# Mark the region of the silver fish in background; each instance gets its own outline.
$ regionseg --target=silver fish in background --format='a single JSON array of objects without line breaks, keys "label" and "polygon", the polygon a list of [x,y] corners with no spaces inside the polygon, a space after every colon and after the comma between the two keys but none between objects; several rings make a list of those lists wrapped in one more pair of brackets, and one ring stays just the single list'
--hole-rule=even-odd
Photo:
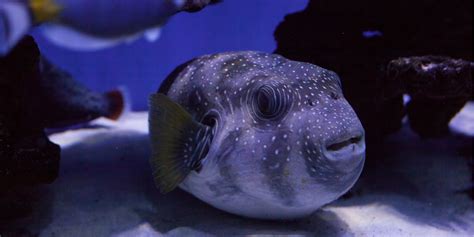
[{"label": "silver fish in background", "polygon": [[249,217],[268,219],[288,219],[308,216],[323,205],[335,200],[349,190],[357,180],[362,170],[365,158],[364,130],[357,116],[342,94],[340,80],[335,73],[311,64],[289,60],[277,55],[255,52],[233,52],[206,56],[191,61],[177,68],[164,82],[157,93],[150,97],[149,125],[152,148],[151,164],[155,181],[158,187],[165,193],[179,187],[217,208],[233,213]]},{"label": "silver fish in background", "polygon": [[123,42],[132,41],[144,35],[150,40],[154,41],[159,37],[161,28],[171,16],[181,11],[197,11],[209,4],[218,3],[214,0],[0,0],[0,55],[6,55],[16,43],[36,25],[42,25],[42,33],[54,43],[63,47],[79,50],[94,50],[113,46]]}]

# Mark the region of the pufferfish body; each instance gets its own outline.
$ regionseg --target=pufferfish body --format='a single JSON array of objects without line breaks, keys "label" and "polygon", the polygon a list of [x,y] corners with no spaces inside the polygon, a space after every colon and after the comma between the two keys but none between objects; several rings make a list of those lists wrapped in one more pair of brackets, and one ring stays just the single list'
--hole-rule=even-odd
[{"label": "pufferfish body", "polygon": [[322,206],[338,198],[352,187],[362,171],[365,155],[364,130],[357,116],[342,94],[340,79],[335,73],[312,64],[291,61],[281,56],[258,52],[231,52],[200,57],[178,67],[164,82],[157,93],[151,96],[149,121],[152,152],[151,164],[156,185],[165,193],[179,187],[205,202],[219,209],[242,216],[265,219],[290,219],[308,216]]}]

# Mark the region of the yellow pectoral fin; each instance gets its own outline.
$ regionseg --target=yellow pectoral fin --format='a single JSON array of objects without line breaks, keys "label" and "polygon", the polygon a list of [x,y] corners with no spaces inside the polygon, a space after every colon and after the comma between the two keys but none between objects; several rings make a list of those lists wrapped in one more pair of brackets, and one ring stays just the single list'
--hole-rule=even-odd
[{"label": "yellow pectoral fin", "polygon": [[29,4],[32,11],[35,23],[40,23],[53,20],[59,15],[62,9],[62,7],[53,0],[29,0]]}]

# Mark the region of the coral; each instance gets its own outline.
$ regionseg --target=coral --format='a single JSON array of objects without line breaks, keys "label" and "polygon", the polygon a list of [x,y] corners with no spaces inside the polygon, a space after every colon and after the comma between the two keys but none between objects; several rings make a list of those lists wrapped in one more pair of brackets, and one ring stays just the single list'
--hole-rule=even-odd
[{"label": "coral", "polygon": [[0,173],[0,187],[12,187],[18,185],[30,185],[42,183],[49,183],[55,180],[58,174],[60,154],[60,147],[49,141],[45,134],[42,122],[39,118],[40,109],[39,94],[38,87],[40,72],[38,67],[40,54],[38,49],[32,38],[27,37],[7,56],[0,59]]},{"label": "coral", "polygon": [[402,91],[410,96],[410,100],[407,106],[408,118],[412,129],[422,137],[436,137],[444,135],[449,132],[448,125],[450,121],[461,109],[472,96],[472,68],[474,64],[463,60],[458,60],[446,57],[434,56],[419,57],[401,58],[393,60],[388,64],[386,81],[390,84],[398,84]]}]

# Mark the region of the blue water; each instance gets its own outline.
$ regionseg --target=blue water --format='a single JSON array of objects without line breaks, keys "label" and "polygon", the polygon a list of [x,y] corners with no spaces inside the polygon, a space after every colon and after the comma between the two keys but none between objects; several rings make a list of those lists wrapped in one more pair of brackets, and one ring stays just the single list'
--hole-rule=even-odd
[{"label": "blue water", "polygon": [[271,52],[276,48],[273,33],[276,27],[283,19],[286,14],[302,10],[307,5],[307,0],[225,0],[221,4],[207,8],[197,14],[182,13],[172,18],[164,28],[160,39],[152,43],[142,39],[130,44],[122,45],[114,48],[92,52],[82,52],[72,51],[52,45],[35,31],[35,36],[43,54],[53,62],[71,73],[75,78],[94,90],[105,91],[121,85],[126,86],[130,90],[135,110],[147,110],[147,96],[156,91],[163,79],[177,66],[195,57],[207,54],[227,51],[246,50],[255,50]]}]

